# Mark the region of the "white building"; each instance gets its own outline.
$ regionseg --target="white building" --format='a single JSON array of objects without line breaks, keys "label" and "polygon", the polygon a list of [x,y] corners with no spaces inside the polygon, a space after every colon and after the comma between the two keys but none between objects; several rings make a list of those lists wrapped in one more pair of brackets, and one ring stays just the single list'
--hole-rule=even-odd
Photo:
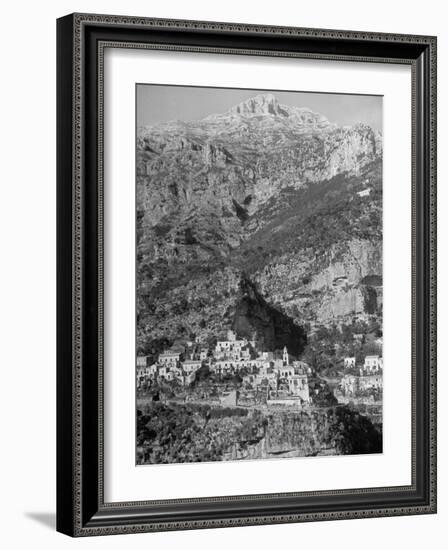
[{"label": "white building", "polygon": [[244,383],[250,384],[253,388],[263,386],[265,387],[268,386],[270,390],[277,390],[278,384],[278,375],[274,372],[270,372],[272,373],[260,374],[261,373],[256,374],[252,374],[246,375],[243,379]]},{"label": "white building", "polygon": [[147,378],[146,371],[146,367],[139,367],[138,366],[136,375],[137,381],[137,388],[138,388],[142,385],[143,385]]},{"label": "white building", "polygon": [[230,374],[238,372],[243,369],[253,370],[256,365],[256,361],[252,360],[244,360],[223,359],[214,362],[210,364],[210,370],[218,374]]},{"label": "white building", "polygon": [[274,360],[274,356],[272,352],[262,351],[258,354],[257,360],[264,362],[268,361],[272,361]]},{"label": "white building", "polygon": [[358,196],[362,198],[363,197],[365,197],[370,196],[371,190],[371,188],[367,188],[358,192],[357,193]]},{"label": "white building", "polygon": [[257,366],[259,375],[266,375],[272,372],[273,372],[273,368],[272,368],[270,363],[268,362],[264,362]]},{"label": "white building", "polygon": [[341,387],[343,391],[346,395],[354,395],[358,390],[359,386],[358,381],[359,377],[352,375],[347,375],[342,378],[341,383]]},{"label": "white building", "polygon": [[175,365],[179,362],[180,358],[180,354],[179,352],[169,351],[165,351],[159,355],[158,362],[164,365]]},{"label": "white building", "polygon": [[164,379],[162,380],[170,381],[174,380],[175,376],[175,372],[171,371],[169,367],[160,367],[158,373],[159,378]]},{"label": "white building", "polygon": [[294,366],[295,374],[311,374],[312,370],[306,362],[302,361],[294,361],[293,360],[292,364],[293,368]]},{"label": "white building", "polygon": [[154,378],[157,373],[158,369],[158,367],[156,363],[153,364],[147,367],[147,372],[149,377]]},{"label": "white building", "polygon": [[383,379],[381,374],[376,374],[372,375],[363,376],[359,377],[359,390],[376,389],[383,389]]},{"label": "white building", "polygon": [[162,378],[166,378],[167,374],[169,371],[169,367],[165,365],[162,365],[158,370],[158,376]]},{"label": "white building", "polygon": [[137,387],[139,387],[146,381],[154,379],[157,372],[157,364],[153,364],[149,366],[137,366]]},{"label": "white building", "polygon": [[147,356],[137,356],[137,360],[136,361],[137,367],[145,367],[147,364]]},{"label": "white building", "polygon": [[375,355],[365,356],[364,367],[363,366],[364,370],[365,371],[369,373],[376,373],[383,369],[383,360],[381,356]]},{"label": "white building", "polygon": [[234,353],[236,359],[241,353],[242,349],[247,346],[248,343],[246,339],[238,340],[235,333],[230,329],[227,334],[227,340],[221,340],[217,341],[215,348],[215,356],[218,358]]},{"label": "white building", "polygon": [[278,368],[279,376],[282,378],[288,378],[295,375],[296,373],[295,368],[292,366],[284,366],[279,369]]},{"label": "white building", "polygon": [[356,365],[356,358],[354,357],[345,357],[344,360],[344,369],[354,368]]},{"label": "white building", "polygon": [[182,364],[183,370],[188,374],[195,372],[201,367],[202,363],[200,360],[185,360]]},{"label": "white building", "polygon": [[300,397],[304,402],[309,402],[309,390],[308,379],[306,375],[300,374],[294,374],[288,378],[288,383],[289,391],[292,395]]},{"label": "white building", "polygon": [[356,375],[347,375],[342,378],[341,383],[341,387],[346,396],[347,395],[355,396],[358,392],[367,390],[372,389],[377,389],[379,390],[383,388],[383,379],[381,373],[375,373],[377,374],[354,376]]}]

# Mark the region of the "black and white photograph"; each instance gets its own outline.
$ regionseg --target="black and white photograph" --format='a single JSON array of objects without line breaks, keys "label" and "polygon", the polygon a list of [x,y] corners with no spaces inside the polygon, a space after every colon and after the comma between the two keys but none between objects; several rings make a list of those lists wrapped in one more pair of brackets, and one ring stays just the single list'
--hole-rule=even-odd
[{"label": "black and white photograph", "polygon": [[146,543],[153,550],[275,550],[285,545],[314,550],[383,550],[397,540],[404,550],[440,549],[448,521],[448,439],[446,433],[448,361],[448,253],[448,184],[448,163],[443,162],[447,148],[448,40],[444,4],[435,0],[416,5],[380,0],[365,7],[354,0],[293,3],[288,0],[206,2],[202,0],[52,2],[25,2],[4,4],[2,112],[2,326],[2,546],[6,549],[73,550],[78,538],[81,550],[141,550]]},{"label": "black and white photograph", "polygon": [[174,86],[138,84],[136,90],[136,353],[137,419],[136,461],[137,465],[382,453],[383,338],[382,331],[382,96]]}]

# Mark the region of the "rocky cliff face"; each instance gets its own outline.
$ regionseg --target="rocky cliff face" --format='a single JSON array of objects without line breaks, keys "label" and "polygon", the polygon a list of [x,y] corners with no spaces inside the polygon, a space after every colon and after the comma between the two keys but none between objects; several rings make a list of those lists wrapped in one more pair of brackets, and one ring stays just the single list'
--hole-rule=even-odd
[{"label": "rocky cliff face", "polygon": [[382,452],[382,439],[381,428],[372,424],[370,420],[347,407],[328,408],[311,411],[267,411],[236,409],[213,409],[206,405],[197,406],[158,402],[144,405],[140,402],[137,418],[137,464],[259,459],[286,457],[375,453]]},{"label": "rocky cliff face", "polygon": [[263,423],[259,423],[258,430],[253,430],[249,438],[244,439],[244,432],[240,433],[237,440],[226,454],[226,459],[261,459],[285,457],[298,457],[328,455],[375,453],[382,452],[382,437],[379,428],[374,426],[369,419],[356,412],[344,407],[334,409],[320,410],[309,412],[288,412],[284,411],[267,413]]},{"label": "rocky cliff face", "polygon": [[[262,94],[237,105],[226,113],[213,115],[196,122],[172,122],[139,129],[137,139],[137,279],[138,345],[142,351],[152,339],[167,338],[172,340],[192,334],[207,338],[233,326],[242,331],[257,326],[273,346],[289,333],[300,340],[299,335],[286,328],[289,322],[298,327],[306,321],[325,323],[350,317],[379,314],[381,310],[381,239],[382,193],[381,182],[382,136],[366,125],[340,128],[318,113],[280,104],[272,94]],[[243,297],[250,284],[260,298],[256,305]],[[277,321],[259,320],[271,314]],[[263,299],[263,313],[257,308]],[[276,322],[282,326],[281,330],[273,328]],[[358,195],[365,189],[368,195]]]},{"label": "rocky cliff face", "polygon": [[[316,320],[326,321],[343,319],[355,315],[361,318],[369,314],[379,314],[382,306],[382,268],[381,245],[379,241],[352,238],[334,244],[322,251],[322,255],[317,259],[314,252],[286,253],[278,257],[274,263],[270,263],[256,273],[255,280],[262,293],[272,297],[275,302],[281,302],[285,312],[294,317],[294,312],[299,312],[298,317],[304,321],[312,322]],[[282,286],[277,285],[281,280]]]},{"label": "rocky cliff face", "polygon": [[273,350],[287,346],[290,353],[299,356],[303,350],[306,342],[306,334],[302,327],[294,322],[293,318],[285,314],[281,308],[276,308],[271,305],[260,295],[255,284],[243,276],[240,283],[240,295],[232,312],[233,321],[232,328],[236,333],[250,339],[255,332],[259,344],[266,349]]}]

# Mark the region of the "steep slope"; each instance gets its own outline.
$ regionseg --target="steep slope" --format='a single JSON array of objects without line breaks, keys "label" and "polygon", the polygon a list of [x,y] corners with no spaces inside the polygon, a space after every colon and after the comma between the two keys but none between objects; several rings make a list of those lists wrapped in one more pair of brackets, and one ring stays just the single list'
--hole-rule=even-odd
[{"label": "steep slope", "polygon": [[[244,298],[244,288],[253,287],[266,306],[263,315],[284,316],[297,327],[305,323],[339,321],[354,314],[364,316],[381,314],[381,194],[382,136],[364,124],[342,128],[330,123],[321,114],[280,104],[272,94],[264,94],[241,103],[226,113],[213,115],[196,122],[172,122],[139,129],[137,139],[137,278],[138,344],[141,351],[147,350],[162,338],[172,340],[192,335],[211,338],[236,323]],[[246,315],[243,325],[255,325]],[[280,346],[280,339],[275,339],[268,344]]]}]

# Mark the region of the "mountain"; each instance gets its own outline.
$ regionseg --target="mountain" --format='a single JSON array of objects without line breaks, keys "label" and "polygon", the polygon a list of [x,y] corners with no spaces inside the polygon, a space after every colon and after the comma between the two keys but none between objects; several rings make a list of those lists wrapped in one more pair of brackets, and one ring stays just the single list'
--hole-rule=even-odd
[{"label": "mountain", "polygon": [[157,347],[158,343],[196,335],[205,339],[217,336],[231,326],[256,330],[267,347],[288,343],[300,354],[301,338],[291,327],[344,321],[356,315],[361,318],[382,314],[382,135],[363,123],[344,128],[331,123],[322,115],[308,109],[282,105],[273,94],[261,94],[242,102],[226,112],[190,122],[173,121],[137,129],[137,341],[141,353]]}]

